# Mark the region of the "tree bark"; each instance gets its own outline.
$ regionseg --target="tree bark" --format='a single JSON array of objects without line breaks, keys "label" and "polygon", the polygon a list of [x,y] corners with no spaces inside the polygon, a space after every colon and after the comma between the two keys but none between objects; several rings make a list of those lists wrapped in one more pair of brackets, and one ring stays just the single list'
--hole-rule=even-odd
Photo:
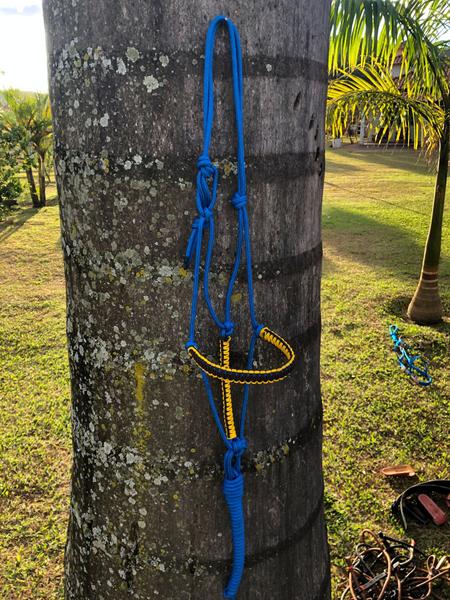
[{"label": "tree bark", "polygon": [[442,231],[448,169],[450,154],[450,102],[447,102],[446,116],[440,146],[438,166],[431,220],[425,248],[420,279],[416,290],[407,310],[408,317],[419,324],[429,324],[436,323],[442,320],[443,309],[438,286],[438,276],[441,247]]},{"label": "tree bark", "polygon": [[[199,0],[71,2],[48,0],[44,3],[55,141],[56,177],[60,202],[67,291],[67,325],[72,386],[74,455],[71,506],[66,553],[66,599],[219,599],[230,566],[231,546],[228,517],[221,491],[223,446],[215,429],[200,380],[182,347],[187,338],[192,278],[180,265],[195,212],[192,182],[202,142],[201,98],[204,40],[209,19],[225,9],[241,32],[244,57],[244,96],[249,208],[253,241],[256,304],[259,319],[294,342],[299,356],[296,372],[284,382],[252,390],[247,433],[249,447],[244,464],[246,492],[247,562],[239,600],[327,600],[329,596],[329,567],[323,511],[323,486],[321,466],[322,414],[319,378],[321,241],[320,220],[324,165],[324,114],[327,80],[328,0],[226,2]],[[235,156],[229,53],[222,31],[215,65],[217,108],[211,157],[220,161],[221,177],[218,205],[218,245],[211,293],[216,300],[230,271],[237,222],[228,198],[234,182]],[[244,273],[234,296],[238,332],[233,360],[241,361],[248,340]],[[214,353],[218,334],[202,312],[199,340]],[[260,350],[258,360],[271,360]]]},{"label": "tree bark", "polygon": [[39,203],[39,199],[34,178],[33,172],[31,167],[26,167],[25,170],[31,198],[33,207],[38,209],[40,205]]},{"label": "tree bark", "polygon": [[39,153],[38,158],[38,168],[39,190],[39,206],[43,208],[46,204],[46,190],[45,167],[45,156],[41,156]]}]

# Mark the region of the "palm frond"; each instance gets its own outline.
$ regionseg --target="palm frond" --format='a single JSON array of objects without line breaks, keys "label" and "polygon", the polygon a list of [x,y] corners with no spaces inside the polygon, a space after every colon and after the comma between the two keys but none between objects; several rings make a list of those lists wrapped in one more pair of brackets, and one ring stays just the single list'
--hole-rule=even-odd
[{"label": "palm frond", "polygon": [[356,71],[339,70],[340,77],[330,82],[327,103],[327,126],[334,137],[340,137],[347,129],[349,124],[364,114],[381,140],[387,134],[394,134],[397,141],[402,138],[408,143],[412,142],[417,149],[422,132],[429,149],[436,146],[443,129],[444,117],[444,109],[430,96],[412,96],[406,82],[394,79],[389,69],[377,63],[359,65]]},{"label": "palm frond", "polygon": [[48,95],[39,93],[31,94],[25,93],[15,89],[9,89],[2,92],[4,103],[0,111],[0,126],[10,132],[14,132],[14,135],[20,139],[20,145],[23,150],[24,156],[30,157],[35,152],[46,152],[50,146],[52,131],[51,109]]},{"label": "palm frond", "polygon": [[437,37],[450,21],[450,10],[448,0],[333,0],[331,14],[331,31],[329,65],[331,73],[335,73],[342,68],[354,68],[374,59],[392,69],[395,60],[400,61],[400,72],[403,77],[414,72],[414,78],[409,85],[419,85],[431,95],[443,97],[449,94],[448,78],[442,67],[442,57],[438,50]]}]

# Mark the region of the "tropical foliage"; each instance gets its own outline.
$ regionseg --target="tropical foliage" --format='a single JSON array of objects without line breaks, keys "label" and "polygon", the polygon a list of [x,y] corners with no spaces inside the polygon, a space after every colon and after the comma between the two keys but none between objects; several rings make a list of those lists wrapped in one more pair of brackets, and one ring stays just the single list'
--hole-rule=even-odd
[{"label": "tropical foliage", "polygon": [[441,104],[433,99],[424,95],[412,95],[408,89],[406,79],[396,80],[391,73],[391,69],[376,61],[358,66],[354,71],[338,69],[339,77],[329,82],[327,120],[328,128],[334,137],[341,137],[355,119],[362,113],[375,128],[380,140],[391,138],[394,141],[402,141],[417,148],[422,138],[431,150],[436,148],[442,135],[444,120],[444,110]]},{"label": "tropical foliage", "polygon": [[[331,79],[328,98],[328,125],[334,135],[341,135],[356,114],[368,117],[380,140],[388,136],[418,145],[420,140],[439,151],[434,201],[429,232],[425,248],[421,275],[415,295],[408,308],[408,314],[414,321],[425,323],[439,321],[442,317],[442,307],[438,289],[438,276],[449,153],[450,119],[450,42],[442,41],[442,34],[450,32],[450,6],[447,0],[333,0],[331,15],[331,39],[329,61]],[[399,69],[394,77],[394,68]]]},{"label": "tropical foliage", "polygon": [[10,133],[0,128],[0,220],[4,214],[6,214],[9,208],[15,204],[21,192],[21,187],[20,180],[18,176],[19,167],[17,162],[16,145],[15,141]]},{"label": "tropical foliage", "polygon": [[[2,92],[4,105],[0,112],[0,129],[10,135],[15,141],[15,147],[17,158],[26,174],[33,206],[38,208],[46,205],[46,160],[52,144],[52,130],[51,113],[49,99],[47,94],[27,94],[14,89]],[[34,173],[37,168],[38,178],[38,185],[36,185]]]}]

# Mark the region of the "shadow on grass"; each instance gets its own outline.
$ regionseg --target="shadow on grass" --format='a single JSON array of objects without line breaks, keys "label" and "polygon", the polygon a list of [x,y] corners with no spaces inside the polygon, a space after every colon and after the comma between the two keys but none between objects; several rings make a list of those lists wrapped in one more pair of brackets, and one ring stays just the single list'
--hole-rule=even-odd
[{"label": "shadow on grass", "polygon": [[335,261],[329,257],[325,255],[323,255],[322,260],[322,271],[324,276],[333,274],[337,272],[338,272],[338,266],[337,266]]},{"label": "shadow on grass", "polygon": [[[389,148],[385,149],[381,146],[376,148],[370,148],[364,149],[360,146],[356,146],[352,149],[346,148],[337,152],[348,155],[349,158],[360,161],[366,164],[369,163],[392,169],[393,168],[415,173],[429,175],[433,175],[434,170],[432,164],[427,164],[422,154],[419,152],[407,149],[395,149]],[[332,154],[328,154],[327,161],[332,161]],[[355,165],[351,165],[351,169],[355,169]],[[342,170],[345,170],[345,165],[342,165]],[[349,165],[346,166],[348,172]]]},{"label": "shadow on grass", "polygon": [[392,315],[403,322],[408,323],[409,321],[406,313],[408,305],[411,300],[411,295],[402,295],[396,297],[390,298],[383,304],[382,309],[386,314]]},{"label": "shadow on grass", "polygon": [[[380,197],[370,195],[365,192],[362,194],[358,189],[340,185],[326,181],[325,180],[325,185],[335,189],[347,192],[349,195],[354,197],[358,199],[368,199],[373,201],[391,206],[397,209],[401,207],[397,202],[392,202]],[[428,212],[424,211],[420,211],[409,207],[402,203],[401,208],[402,210],[422,216],[427,216]]]},{"label": "shadow on grass", "polygon": [[[383,311],[396,317],[398,321],[406,323],[410,322],[406,314],[407,308],[412,296],[402,295],[391,298],[386,302],[382,306]],[[435,330],[450,336],[450,322],[446,317],[445,319],[439,323],[431,325],[427,325],[427,327],[431,327]],[[443,300],[443,309],[444,315],[450,314],[450,306]]]},{"label": "shadow on grass", "polygon": [[[408,526],[408,537],[414,538],[417,548],[427,554],[436,553],[439,558],[448,554],[448,541],[450,537],[450,527],[448,523],[446,525],[438,527],[432,523],[422,526],[412,524]],[[442,579],[436,585],[436,594],[429,597],[444,600],[449,598],[448,591],[450,586]],[[446,507],[443,503],[439,503],[444,512]],[[445,595],[437,595],[438,592]]]},{"label": "shadow on grass", "polygon": [[325,244],[331,246],[339,255],[364,264],[385,268],[398,276],[411,278],[412,274],[407,268],[408,263],[417,268],[422,253],[422,249],[413,236],[399,225],[388,224],[367,216],[359,212],[354,212],[343,208],[333,207],[324,212],[323,224]]},{"label": "shadow on grass", "polygon": [[[350,169],[353,171],[359,171],[363,170],[360,167],[343,162],[338,162],[334,160],[334,154],[330,153],[326,153],[326,163],[325,170],[326,174],[342,173],[348,175]],[[353,156],[352,154],[343,152],[343,156],[348,155],[349,157]]]},{"label": "shadow on grass", "polygon": [[[41,209],[32,207],[23,207],[9,215],[4,221],[0,223],[0,243],[2,243],[21,228],[29,219],[38,214]],[[55,196],[47,200],[46,207],[52,207],[58,205],[58,198]]]},{"label": "shadow on grass", "polygon": [[4,222],[0,223],[0,243],[4,241],[12,235],[19,229],[31,218],[39,212],[39,209],[31,207],[24,209],[22,209],[14,213],[10,216],[6,218]]}]

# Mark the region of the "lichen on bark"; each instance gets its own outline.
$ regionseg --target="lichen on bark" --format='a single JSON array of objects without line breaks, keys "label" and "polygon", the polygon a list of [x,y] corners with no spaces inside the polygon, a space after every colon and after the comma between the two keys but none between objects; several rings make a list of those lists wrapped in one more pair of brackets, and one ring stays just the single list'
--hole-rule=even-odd
[{"label": "lichen on bark", "polygon": [[[44,6],[48,45],[50,87],[55,133],[55,156],[67,289],[67,327],[73,403],[72,413],[74,457],[70,519],[66,555],[66,596],[67,600],[190,599],[220,598],[231,552],[228,519],[220,488],[223,449],[213,425],[199,377],[184,352],[192,281],[191,273],[182,267],[182,256],[194,213],[193,190],[196,158],[201,151],[201,90],[204,38],[208,19],[214,16],[220,5],[176,0],[162,2],[101,2],[46,0]],[[324,155],[323,116],[327,79],[328,1],[242,3],[232,0],[226,10],[240,28],[244,52],[247,166],[257,306],[260,319],[286,334],[299,352],[296,372],[284,383],[255,391],[251,400],[248,428],[249,448],[244,465],[246,476],[247,568],[239,598],[326,600],[329,596],[329,573],[322,505],[321,446],[321,407],[319,375],[321,237],[320,218]],[[236,172],[228,49],[222,36],[216,52],[217,108],[212,158],[220,169],[218,244],[210,290],[219,304],[230,267],[236,217],[228,203]],[[239,334],[235,337],[235,360],[242,360],[248,339],[245,281],[239,280],[233,302]],[[202,342],[211,353],[216,346],[216,333],[200,312]],[[256,359],[261,362],[270,358],[261,350]]]}]

